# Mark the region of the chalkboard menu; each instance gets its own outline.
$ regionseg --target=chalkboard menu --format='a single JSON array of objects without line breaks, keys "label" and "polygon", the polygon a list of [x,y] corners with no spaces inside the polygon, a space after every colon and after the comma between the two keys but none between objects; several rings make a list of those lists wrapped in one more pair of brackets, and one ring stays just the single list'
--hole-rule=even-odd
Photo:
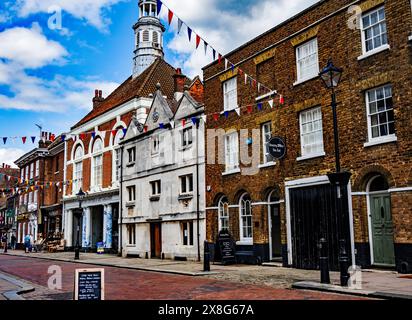
[{"label": "chalkboard menu", "polygon": [[228,231],[224,230],[220,231],[218,236],[218,240],[217,240],[221,258],[221,261],[223,265],[236,263],[236,253],[235,242],[234,240]]},{"label": "chalkboard menu", "polygon": [[75,280],[75,300],[104,300],[104,269],[76,269]]}]

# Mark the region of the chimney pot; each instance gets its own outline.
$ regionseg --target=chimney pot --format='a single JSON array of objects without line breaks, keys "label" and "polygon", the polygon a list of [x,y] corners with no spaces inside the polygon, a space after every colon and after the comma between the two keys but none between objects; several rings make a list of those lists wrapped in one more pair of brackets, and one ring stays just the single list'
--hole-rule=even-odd
[{"label": "chimney pot", "polygon": [[99,90],[99,98],[102,98],[102,90]]},{"label": "chimney pot", "polygon": [[95,97],[98,97],[98,89],[96,89],[95,92]]}]

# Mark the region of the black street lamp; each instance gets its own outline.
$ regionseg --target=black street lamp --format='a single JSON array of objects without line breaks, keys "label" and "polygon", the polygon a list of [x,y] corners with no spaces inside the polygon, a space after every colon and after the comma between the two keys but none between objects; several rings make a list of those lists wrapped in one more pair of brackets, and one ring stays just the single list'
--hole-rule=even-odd
[{"label": "black street lamp", "polygon": [[341,286],[347,286],[349,278],[348,267],[349,269],[349,258],[346,250],[345,229],[344,227],[346,216],[342,207],[342,194],[346,195],[347,187],[351,174],[350,172],[341,172],[339,142],[339,134],[337,120],[337,106],[335,90],[339,83],[343,72],[342,68],[335,67],[331,59],[330,58],[327,65],[319,74],[319,75],[326,87],[332,91],[331,98],[332,102],[331,105],[333,113],[334,138],[335,152],[335,158],[336,172],[328,175],[329,180],[332,185],[336,187],[337,197],[337,203],[336,201],[339,232],[339,253],[340,275]]},{"label": "black street lamp", "polygon": [[80,248],[80,225],[83,214],[82,202],[86,194],[83,191],[81,187],[79,191],[76,195],[77,198],[79,202],[79,211],[76,211],[76,217],[78,221],[77,230],[77,237],[75,249],[75,260],[79,260]]}]

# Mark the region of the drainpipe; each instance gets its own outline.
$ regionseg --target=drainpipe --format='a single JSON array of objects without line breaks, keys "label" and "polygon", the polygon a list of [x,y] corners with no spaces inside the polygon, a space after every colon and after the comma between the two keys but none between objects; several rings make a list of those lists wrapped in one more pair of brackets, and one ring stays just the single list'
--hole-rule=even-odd
[{"label": "drainpipe", "polygon": [[119,192],[120,196],[119,215],[120,222],[119,225],[119,243],[118,245],[119,249],[118,256],[122,256],[122,230],[123,202],[122,203],[123,195],[123,187],[122,189],[123,183],[123,160],[124,146],[121,146],[121,150],[120,167],[120,181]]},{"label": "drainpipe", "polygon": [[196,178],[197,198],[196,202],[197,204],[197,247],[198,261],[201,261],[200,252],[200,220],[199,201],[200,197],[199,186],[199,159],[198,144],[199,128],[200,120],[199,118],[197,122],[196,120]]}]

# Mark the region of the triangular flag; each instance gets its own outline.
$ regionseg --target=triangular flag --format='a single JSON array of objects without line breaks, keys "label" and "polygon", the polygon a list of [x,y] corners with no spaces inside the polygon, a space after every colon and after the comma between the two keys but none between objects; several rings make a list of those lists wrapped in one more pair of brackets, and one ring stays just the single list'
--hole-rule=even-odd
[{"label": "triangular flag", "polygon": [[197,120],[199,120],[195,117],[192,117],[191,119],[193,124],[196,125],[197,124]]},{"label": "triangular flag", "polygon": [[256,81],[254,78],[252,81],[252,86],[255,87],[256,87]]},{"label": "triangular flag", "polygon": [[268,102],[270,106],[270,108],[273,108],[273,102],[274,104],[273,100],[269,100]]},{"label": "triangular flag", "polygon": [[240,109],[238,106],[235,110],[235,111],[238,115],[239,117],[240,115]]},{"label": "triangular flag", "polygon": [[123,133],[123,138],[125,136],[127,132],[127,128],[124,128],[122,129]]},{"label": "triangular flag", "polygon": [[220,64],[222,59],[222,55],[220,54],[218,54],[218,63]]},{"label": "triangular flag", "polygon": [[170,121],[171,128],[174,128],[175,126],[175,122],[174,121]]},{"label": "triangular flag", "polygon": [[81,133],[80,136],[81,141],[82,140],[86,139],[86,133]]},{"label": "triangular flag", "polygon": [[245,82],[245,86],[247,84],[248,76],[245,72],[244,78]]},{"label": "triangular flag", "polygon": [[213,115],[213,119],[216,121],[218,121],[219,117],[219,113],[214,113]]},{"label": "triangular flag", "polygon": [[229,60],[225,59],[225,71],[227,69],[228,65],[228,61]]},{"label": "triangular flag", "polygon": [[3,137],[3,142],[5,145],[7,141],[7,137]]},{"label": "triangular flag", "polygon": [[206,115],[202,115],[201,117],[204,123],[208,122],[207,121],[207,116]]},{"label": "triangular flag", "polygon": [[234,66],[235,65],[231,64],[231,69],[233,73],[234,71]]},{"label": "triangular flag", "polygon": [[46,140],[46,137],[44,136],[42,138],[41,136],[41,140],[43,141],[44,144]]},{"label": "triangular flag", "polygon": [[280,94],[279,102],[282,106],[284,103],[284,97],[281,95]]},{"label": "triangular flag", "polygon": [[252,105],[248,105],[247,107],[247,111],[249,114],[252,113],[252,109],[253,111],[252,107],[253,109]]},{"label": "triangular flag", "polygon": [[184,127],[186,124],[186,119],[182,119],[182,126]]},{"label": "triangular flag", "polygon": [[212,51],[213,57],[213,61],[217,60],[216,59],[216,51],[214,48]]},{"label": "triangular flag", "polygon": [[159,125],[160,129],[164,129],[164,123],[159,123]]},{"label": "triangular flag", "polygon": [[225,111],[224,114],[226,118],[227,119],[229,115],[229,111]]},{"label": "triangular flag", "polygon": [[183,21],[179,18],[178,19],[178,35],[180,33],[182,25],[183,25]]},{"label": "triangular flag", "polygon": [[116,129],[115,129],[111,131],[111,134],[114,136],[116,136],[118,130]]},{"label": "triangular flag", "polygon": [[258,92],[260,92],[261,86],[260,82],[259,84],[258,82]]},{"label": "triangular flag", "polygon": [[148,127],[146,124],[144,127],[144,132],[146,133],[148,131]]},{"label": "triangular flag", "polygon": [[91,135],[91,136],[93,140],[96,136],[96,132],[92,132]]},{"label": "triangular flag", "polygon": [[196,34],[196,49],[197,49],[200,43],[200,39],[201,40],[200,36]]},{"label": "triangular flag", "polygon": [[261,111],[263,107],[263,104],[262,103],[258,103],[257,108],[258,106],[259,111]]},{"label": "triangular flag", "polygon": [[66,135],[61,135],[61,138],[63,142],[66,140]]},{"label": "triangular flag", "polygon": [[205,54],[206,56],[207,52],[208,43],[204,41],[204,49]]},{"label": "triangular flag", "polygon": [[157,0],[157,15],[159,15],[162,7],[162,1],[161,0]]},{"label": "triangular flag", "polygon": [[32,143],[36,143],[35,142],[36,137],[34,136],[31,137]]},{"label": "triangular flag", "polygon": [[22,141],[24,145],[26,142],[27,137],[22,137]]},{"label": "triangular flag", "polygon": [[189,43],[191,40],[192,30],[188,25],[187,29],[188,33]]},{"label": "triangular flag", "polygon": [[171,24],[173,17],[174,14],[173,13],[169,8],[168,15],[168,20],[169,26]]},{"label": "triangular flag", "polygon": [[238,70],[239,74],[239,75],[243,75],[243,70],[239,68]]}]

